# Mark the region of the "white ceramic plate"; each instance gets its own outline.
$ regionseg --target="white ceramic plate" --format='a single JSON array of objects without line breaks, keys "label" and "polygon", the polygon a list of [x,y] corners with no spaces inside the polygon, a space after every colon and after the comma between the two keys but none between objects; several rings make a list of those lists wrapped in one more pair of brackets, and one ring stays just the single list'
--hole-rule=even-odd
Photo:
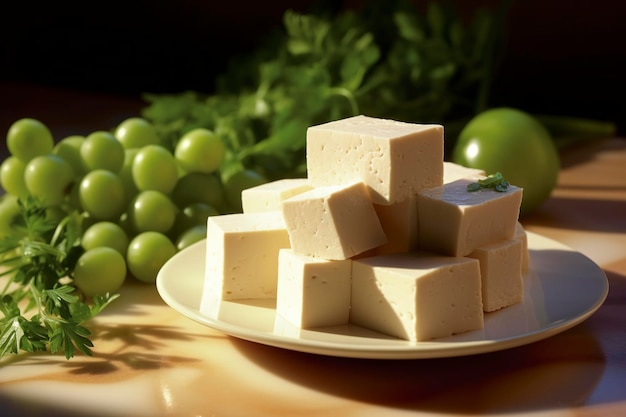
[{"label": "white ceramic plate", "polygon": [[225,302],[220,308],[219,319],[213,319],[203,314],[199,308],[203,287],[205,264],[205,241],[199,242],[177,254],[164,265],[157,277],[157,290],[167,304],[188,318],[237,338],[277,347],[311,353],[346,357],[384,359],[407,359],[448,357],[483,353],[515,347],[541,340],[564,331],[584,321],[600,307],[608,294],[608,281],[601,268],[584,255],[552,240],[529,232],[530,270],[526,275],[524,302],[486,315],[484,329],[426,342],[410,342],[352,325],[321,328],[314,330],[300,330],[275,319],[275,300],[251,300],[244,302]]}]

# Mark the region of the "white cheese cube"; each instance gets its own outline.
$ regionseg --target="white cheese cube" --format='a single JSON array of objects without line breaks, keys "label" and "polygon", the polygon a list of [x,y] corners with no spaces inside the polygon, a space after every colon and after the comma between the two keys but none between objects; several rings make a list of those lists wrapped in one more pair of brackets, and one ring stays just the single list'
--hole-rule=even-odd
[{"label": "white cheese cube", "polygon": [[523,301],[522,260],[522,241],[515,239],[498,242],[483,246],[473,251],[467,256],[479,260],[481,274],[483,311],[490,312],[519,303]]},{"label": "white cheese cube", "polygon": [[289,239],[281,211],[245,214],[241,213],[209,217],[207,223],[206,260],[205,277],[201,310],[206,312],[211,311],[222,300],[229,300],[276,297],[278,264],[278,253],[281,248],[289,248]]},{"label": "white cheese cube", "polygon": [[475,249],[486,244],[512,238],[517,224],[522,196],[522,189],[512,185],[504,192],[500,192],[490,189],[483,189],[471,192],[467,190],[467,185],[473,181],[469,179],[463,179],[422,191],[418,195],[418,239],[420,249],[429,250],[451,256],[466,256]]},{"label": "white cheese cube", "polygon": [[443,126],[433,124],[416,124],[369,117],[361,115],[310,127],[307,131],[307,166],[309,182],[315,187],[350,183],[356,181],[362,181],[369,187],[374,203],[386,205],[403,201],[420,190],[441,185],[443,181]]},{"label": "white cheese cube", "polygon": [[530,262],[530,258],[528,246],[528,240],[526,231],[521,223],[518,221],[515,232],[514,237],[522,242],[522,272],[528,271]]},{"label": "white cheese cube", "polygon": [[282,179],[270,182],[246,189],[242,190],[242,202],[243,212],[247,213],[271,211],[280,211],[282,201],[293,196],[312,189],[312,187],[306,178],[290,178],[288,179]]},{"label": "white cheese cube", "polygon": [[291,247],[295,253],[332,260],[344,260],[386,243],[386,238],[369,197],[367,189],[363,183],[359,182],[350,184],[316,188],[282,201],[282,210],[289,236]]},{"label": "white cheese cube", "polygon": [[417,200],[416,196],[412,196],[401,202],[388,205],[374,204],[374,208],[377,214],[383,230],[387,238],[387,243],[375,249],[376,254],[383,254],[407,252],[417,249],[418,231],[417,206]]},{"label": "white cheese cube", "polygon": [[444,161],[443,172],[443,180],[444,184],[449,183],[455,181],[459,179],[467,178],[474,179],[482,178],[486,176],[486,172],[484,170],[480,169],[466,167],[462,165],[447,161]]},{"label": "white cheese cube", "polygon": [[278,281],[276,304],[276,314],[295,326],[302,328],[308,328],[347,324],[349,317],[351,289],[351,260],[339,260],[335,261],[295,254],[292,250],[284,249],[279,252]]},{"label": "white cheese cube", "polygon": [[424,253],[407,253],[377,256],[352,261],[352,303],[350,315],[351,323],[410,341],[423,341],[484,328],[483,311],[481,299],[481,282],[479,264],[475,259],[456,257],[447,257]]}]

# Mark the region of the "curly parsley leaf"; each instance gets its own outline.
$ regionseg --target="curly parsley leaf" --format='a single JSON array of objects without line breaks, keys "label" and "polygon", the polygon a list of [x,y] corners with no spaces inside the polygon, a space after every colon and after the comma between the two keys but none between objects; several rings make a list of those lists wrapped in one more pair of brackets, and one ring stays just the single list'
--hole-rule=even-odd
[{"label": "curly parsley leaf", "polygon": [[471,183],[467,185],[467,191],[474,192],[485,189],[492,189],[498,192],[506,192],[510,184],[503,176],[500,172],[498,172],[483,179],[479,179],[478,181]]},{"label": "curly parsley leaf", "polygon": [[90,348],[94,346],[89,337],[91,333],[87,328],[77,323],[70,321],[61,321],[54,326],[50,334],[50,349],[52,353],[64,352],[67,359],[73,358],[76,349],[80,350],[84,355],[92,356],[92,352]]},{"label": "curly parsley leaf", "polygon": [[[74,287],[64,282],[69,278],[83,250],[80,244],[81,232],[81,217],[76,213],[71,213],[57,223],[50,220],[43,202],[31,197],[19,201],[21,215],[13,227],[14,233],[0,240],[0,267],[4,272],[0,275],[9,278],[0,295],[0,358],[9,354],[16,354],[21,351],[32,352],[49,350],[53,353],[62,352],[68,360],[78,351],[86,355],[92,355],[93,342],[89,339],[91,333],[83,324],[98,314],[116,298],[117,294],[94,297],[90,304],[78,297]],[[25,316],[32,311],[30,318]]]},{"label": "curly parsley leaf", "polygon": [[24,318],[19,315],[16,316],[6,317],[2,320],[2,329],[0,333],[0,355],[3,356],[9,353],[16,353],[21,349],[22,339],[24,336],[24,330],[22,324]]},{"label": "curly parsley leaf", "polygon": [[283,25],[255,49],[233,59],[228,70],[217,79],[215,90],[210,92],[185,91],[179,94],[144,94],[145,106],[141,113],[154,125],[166,146],[171,148],[186,131],[200,126],[212,130],[222,138],[228,149],[226,166],[254,169],[270,180],[302,174],[305,166],[305,137],[308,126],[359,114],[423,123],[430,122],[441,123],[461,119],[483,109],[485,97],[492,79],[491,72],[501,39],[500,32],[506,7],[500,5],[495,11],[483,10],[468,20],[446,2],[430,2],[423,13],[407,0],[394,0],[383,2],[369,1],[357,10],[323,7],[304,13],[287,10],[283,16]]}]

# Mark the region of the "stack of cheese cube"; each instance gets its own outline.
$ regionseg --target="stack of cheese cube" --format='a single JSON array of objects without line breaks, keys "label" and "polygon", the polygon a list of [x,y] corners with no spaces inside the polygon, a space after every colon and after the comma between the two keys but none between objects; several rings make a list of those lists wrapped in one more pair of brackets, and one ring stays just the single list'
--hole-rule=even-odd
[{"label": "stack of cheese cube", "polygon": [[486,173],[443,161],[444,134],[442,125],[408,123],[362,116],[358,116],[310,127],[307,132],[307,178],[280,180],[242,191],[243,213],[208,218],[205,285],[200,310],[212,317],[219,318],[221,304],[225,301],[265,298],[276,299],[276,318],[298,328],[320,328],[351,323],[410,341],[422,341],[484,328],[484,314],[521,302],[523,295],[522,273],[525,256],[525,234],[518,221],[522,190],[512,184],[505,193],[487,189],[469,193],[466,186]]}]

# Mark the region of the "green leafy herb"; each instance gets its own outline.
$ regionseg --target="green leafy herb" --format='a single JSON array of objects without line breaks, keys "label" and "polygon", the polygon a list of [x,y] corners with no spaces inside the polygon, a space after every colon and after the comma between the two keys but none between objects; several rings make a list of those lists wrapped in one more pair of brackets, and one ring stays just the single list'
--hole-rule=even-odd
[{"label": "green leafy herb", "polygon": [[510,184],[503,176],[500,171],[485,178],[469,184],[467,186],[467,191],[471,192],[475,192],[484,189],[492,189],[498,192],[506,192]]},{"label": "green leafy herb", "polygon": [[[191,91],[174,94],[143,94],[148,104],[143,110],[143,116],[154,124],[166,145],[171,148],[186,131],[198,127],[211,129],[220,135],[228,147],[228,161],[222,169],[222,176],[236,168],[254,169],[269,180],[304,175],[306,130],[309,126],[359,114],[423,123],[432,122],[442,123],[467,117],[483,109],[491,80],[491,68],[498,52],[499,35],[509,0],[504,1],[497,11],[481,10],[471,19],[462,18],[448,2],[429,2],[423,13],[407,0],[383,2],[372,1],[359,11],[319,12],[304,14],[288,11],[283,15],[283,29],[271,35],[265,44],[233,62],[231,69],[218,79],[216,90],[210,94]],[[456,135],[446,134],[451,140]]]},{"label": "green leafy herb", "polygon": [[0,295],[0,358],[12,353],[44,351],[49,349],[53,353],[63,353],[67,359],[73,358],[77,350],[86,355],[92,355],[90,333],[84,323],[99,313],[119,295],[108,295],[94,298],[91,303],[84,302],[76,293],[75,288],[65,281],[71,279],[71,274],[82,251],[80,244],[81,230],[81,220],[78,213],[71,213],[57,224],[49,219],[46,208],[35,198],[29,197],[19,202],[21,215],[14,227],[15,232],[0,239],[0,264],[1,274],[7,281]]}]

